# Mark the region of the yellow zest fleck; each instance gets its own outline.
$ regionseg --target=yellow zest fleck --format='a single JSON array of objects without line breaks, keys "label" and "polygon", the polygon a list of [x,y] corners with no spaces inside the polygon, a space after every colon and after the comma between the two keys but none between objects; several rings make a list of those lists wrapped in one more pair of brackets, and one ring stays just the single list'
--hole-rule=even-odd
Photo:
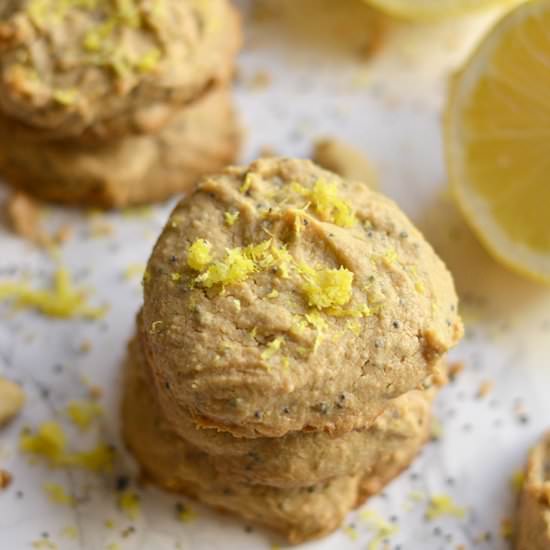
[{"label": "yellow zest fleck", "polygon": [[54,282],[52,290],[36,290],[31,288],[25,283],[0,283],[0,300],[15,299],[16,308],[32,308],[47,316],[66,319],[70,318],[81,317],[92,319],[101,319],[106,313],[106,308],[92,308],[87,305],[85,293],[75,289],[67,269],[59,268],[54,275]]},{"label": "yellow zest fleck", "polygon": [[374,535],[367,547],[368,550],[377,550],[382,542],[395,534],[398,530],[397,526],[393,525],[387,521],[379,514],[375,510],[364,509],[360,514],[361,519],[366,523],[370,530],[375,531]]},{"label": "yellow zest fleck", "polygon": [[106,550],[121,550],[121,548],[119,544],[117,543],[110,543],[106,548]]},{"label": "yellow zest fleck", "polygon": [[187,263],[190,268],[196,271],[203,271],[212,261],[211,252],[212,246],[210,242],[204,239],[197,239],[190,247],[188,251]]},{"label": "yellow zest fleck", "polygon": [[126,490],[121,493],[118,498],[118,505],[121,510],[126,514],[129,519],[134,520],[139,516],[140,510],[140,501],[139,496],[134,491],[130,490]]},{"label": "yellow zest fleck", "polygon": [[76,101],[78,94],[77,90],[73,89],[63,90],[60,89],[53,92],[52,96],[54,100],[58,103],[62,105],[68,106],[73,105]]},{"label": "yellow zest fleck", "polygon": [[282,367],[284,370],[288,370],[290,366],[290,359],[288,356],[284,356],[283,358],[282,356]]},{"label": "yellow zest fleck", "polygon": [[180,273],[174,272],[170,275],[172,281],[174,282],[178,282],[180,281],[182,277]]},{"label": "yellow zest fleck", "polygon": [[71,452],[67,450],[67,442],[65,434],[57,422],[50,421],[42,424],[34,435],[29,430],[23,430],[20,437],[20,447],[21,451],[37,457],[44,457],[50,467],[73,466],[96,472],[101,471],[108,471],[112,469],[113,457],[113,449],[101,443],[94,449],[86,451]]},{"label": "yellow zest fleck", "polygon": [[395,249],[392,248],[387,251],[382,258],[382,262],[388,267],[394,264],[398,259],[398,255]]},{"label": "yellow zest fleck", "polygon": [[40,539],[32,542],[32,547],[36,549],[45,550],[57,550],[59,546],[49,539],[43,538],[45,539]]},{"label": "yellow zest fleck", "polygon": [[90,428],[94,421],[103,414],[102,408],[96,403],[92,401],[71,401],[68,405],[66,410],[67,414],[73,423],[79,428],[84,431]]},{"label": "yellow zest fleck", "polygon": [[238,211],[232,212],[224,212],[224,216],[225,222],[230,227],[234,225],[239,217],[240,213]]},{"label": "yellow zest fleck", "polygon": [[361,324],[356,320],[348,320],[346,324],[346,326],[355,336],[359,336],[361,332],[362,328]]},{"label": "yellow zest fleck", "polygon": [[280,349],[282,344],[284,341],[284,337],[278,337],[268,343],[266,349],[262,352],[261,356],[262,360],[267,361],[271,359]]},{"label": "yellow zest fleck", "polygon": [[513,521],[509,518],[502,518],[500,525],[500,533],[503,538],[509,540],[513,539],[514,535],[514,526]]},{"label": "yellow zest fleck", "polygon": [[328,324],[318,311],[313,311],[304,315],[308,323],[314,327],[317,331],[313,348],[313,354],[317,351],[324,337],[323,332],[328,326]]},{"label": "yellow zest fleck", "polygon": [[244,194],[251,188],[252,184],[253,178],[252,174],[246,174],[243,184],[240,186],[239,191]]},{"label": "yellow zest fleck", "polygon": [[160,50],[158,48],[154,48],[145,54],[137,61],[136,66],[139,72],[144,73],[150,73],[156,68],[160,61],[162,55]]},{"label": "yellow zest fleck", "polygon": [[279,292],[275,289],[274,288],[271,292],[266,295],[266,298],[270,299],[272,298],[276,298],[279,296]]},{"label": "yellow zest fleck", "polygon": [[521,491],[522,488],[525,480],[525,475],[523,471],[521,470],[517,470],[519,471],[514,472],[510,480],[510,484],[513,489],[517,492]]},{"label": "yellow zest fleck", "polygon": [[20,436],[20,449],[24,452],[32,455],[44,457],[51,466],[57,466],[63,464],[66,451],[66,437],[59,424],[52,422],[45,422],[39,428],[35,435],[27,430],[23,430]]},{"label": "yellow zest fleck", "polygon": [[114,529],[116,525],[115,526],[115,522],[111,519],[106,519],[108,520],[105,520],[104,524],[107,529]]},{"label": "yellow zest fleck", "polygon": [[66,493],[65,489],[61,485],[54,483],[44,483],[44,490],[48,496],[50,501],[63,506],[74,506],[74,498]]},{"label": "yellow zest fleck", "polygon": [[425,285],[420,281],[416,281],[415,284],[415,288],[416,292],[420,294],[424,294],[425,292]]},{"label": "yellow zest fleck", "polygon": [[183,523],[189,523],[195,520],[197,516],[196,512],[193,509],[186,505],[179,505],[178,508],[178,519]]},{"label": "yellow zest fleck", "polygon": [[291,189],[309,200],[320,218],[324,221],[330,222],[342,227],[351,227],[357,222],[351,206],[339,196],[337,183],[329,183],[321,179],[318,179],[311,190],[297,183],[291,183]]},{"label": "yellow zest fleck", "polygon": [[431,426],[431,438],[434,440],[440,440],[442,437],[444,432],[442,423],[441,422],[436,416],[432,417]]},{"label": "yellow zest fleck", "polygon": [[254,339],[256,338],[257,332],[257,327],[253,327],[251,331],[250,332],[250,336]]},{"label": "yellow zest fleck", "polygon": [[303,285],[303,290],[310,306],[320,309],[344,305],[350,301],[352,294],[352,285],[354,274],[343,267],[336,269],[315,270],[304,264],[300,264],[300,269],[305,281]]},{"label": "yellow zest fleck", "polygon": [[133,264],[129,264],[126,268],[124,272],[124,279],[129,280],[140,277],[144,277],[145,270],[146,266],[142,263],[135,263]]},{"label": "yellow zest fleck", "polygon": [[61,536],[70,539],[74,540],[78,538],[79,532],[78,528],[74,526],[66,526],[61,532]]},{"label": "yellow zest fleck", "polygon": [[354,541],[358,540],[358,533],[356,529],[351,526],[346,526],[342,528],[344,529],[343,530],[352,541]]},{"label": "yellow zest fleck", "polygon": [[210,288],[217,284],[221,284],[222,286],[234,284],[241,282],[247,279],[250,274],[256,271],[256,265],[253,259],[247,256],[241,248],[226,250],[226,255],[224,259],[210,264],[204,273],[195,278],[195,282],[207,288]]},{"label": "yellow zest fleck", "polygon": [[465,509],[456,505],[450,496],[446,495],[435,495],[430,498],[426,513],[426,518],[430,521],[443,516],[449,516],[461,519],[465,517],[466,513]]}]

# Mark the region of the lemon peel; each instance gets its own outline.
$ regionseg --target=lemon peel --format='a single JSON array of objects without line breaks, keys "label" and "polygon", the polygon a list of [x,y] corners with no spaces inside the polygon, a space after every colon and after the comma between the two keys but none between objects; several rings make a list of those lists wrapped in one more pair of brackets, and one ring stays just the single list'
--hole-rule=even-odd
[{"label": "lemon peel", "polygon": [[228,211],[224,213],[224,219],[226,224],[230,227],[234,225],[239,217],[240,213],[238,211],[234,212],[232,212]]},{"label": "lemon peel", "polygon": [[47,316],[65,319],[80,317],[91,319],[100,319],[106,314],[106,308],[93,308],[87,305],[86,294],[81,290],[75,289],[71,280],[69,272],[61,266],[54,274],[53,288],[49,290],[35,290],[24,282],[8,282],[0,283],[0,300],[14,299],[17,308],[29,308],[34,309]]}]

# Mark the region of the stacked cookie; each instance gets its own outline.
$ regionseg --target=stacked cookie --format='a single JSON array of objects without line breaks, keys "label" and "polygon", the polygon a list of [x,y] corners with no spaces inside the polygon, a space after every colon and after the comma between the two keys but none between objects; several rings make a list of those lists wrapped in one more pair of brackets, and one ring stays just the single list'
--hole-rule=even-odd
[{"label": "stacked cookie", "polygon": [[462,330],[451,276],[428,244],[394,203],[359,182],[347,181],[306,161],[273,158],[260,160],[246,168],[229,168],[220,174],[202,179],[196,192],[177,206],[152,252],[144,282],[145,296],[136,339],[130,344],[123,398],[124,438],[147,474],[163,487],[186,494],[282,532],[293,542],[321,536],[337,528],[349,511],[407,467],[430,434],[430,409],[445,352],[459,340]]},{"label": "stacked cookie", "polygon": [[71,204],[116,207],[165,199],[175,193],[188,190],[204,172],[218,170],[235,159],[239,144],[239,131],[228,88],[241,39],[239,17],[228,0],[131,0],[127,2],[63,2],[59,0],[16,0],[0,5],[0,172],[9,183],[41,198]]}]

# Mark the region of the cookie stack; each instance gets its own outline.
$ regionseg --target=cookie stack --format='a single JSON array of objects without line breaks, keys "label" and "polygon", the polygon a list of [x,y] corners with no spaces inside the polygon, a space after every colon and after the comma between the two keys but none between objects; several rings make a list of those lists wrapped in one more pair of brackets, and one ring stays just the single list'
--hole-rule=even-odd
[{"label": "cookie stack", "polygon": [[218,170],[235,159],[239,145],[239,131],[228,88],[241,38],[240,23],[237,13],[228,0],[147,0],[80,2],[62,2],[58,0],[15,0],[0,5],[0,174],[11,184],[43,199],[84,206],[117,207],[163,200],[176,193],[188,190],[202,173]]},{"label": "cookie stack", "polygon": [[308,161],[270,158],[204,178],[195,192],[175,208],[151,255],[144,282],[144,305],[138,321],[138,334],[130,345],[124,386],[123,421],[125,440],[148,476],[160,485],[280,531],[293,543],[321,536],[337,528],[350,510],[381,488],[411,462],[429,435],[431,406],[445,353],[463,334],[451,275],[425,240],[393,202],[358,182],[344,180]]}]

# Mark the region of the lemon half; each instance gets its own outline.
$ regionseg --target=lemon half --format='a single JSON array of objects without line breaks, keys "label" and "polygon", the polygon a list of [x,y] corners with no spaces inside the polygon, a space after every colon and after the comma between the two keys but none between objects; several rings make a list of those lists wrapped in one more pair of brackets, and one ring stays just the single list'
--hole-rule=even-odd
[{"label": "lemon half", "polygon": [[391,15],[396,17],[414,20],[424,20],[450,18],[456,16],[463,15],[470,12],[501,6],[516,4],[522,0],[367,0],[368,3]]},{"label": "lemon half", "polygon": [[492,254],[498,259],[517,271],[550,285],[550,0],[529,1],[506,15],[486,36],[452,83],[444,123],[447,163],[453,193],[468,222]]}]

